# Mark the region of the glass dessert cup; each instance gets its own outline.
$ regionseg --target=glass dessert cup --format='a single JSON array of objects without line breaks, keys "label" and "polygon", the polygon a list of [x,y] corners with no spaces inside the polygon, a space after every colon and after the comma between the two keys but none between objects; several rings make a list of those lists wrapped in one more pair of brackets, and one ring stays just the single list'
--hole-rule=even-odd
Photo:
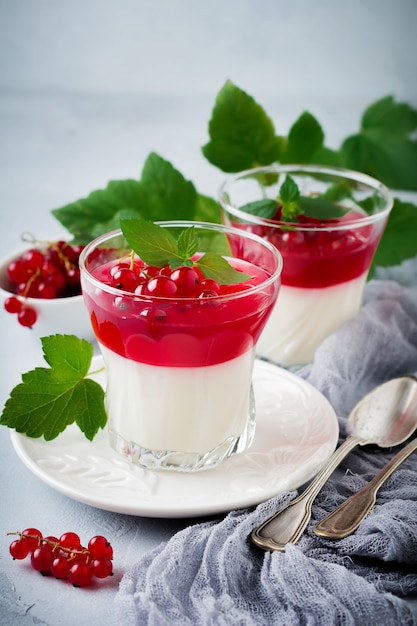
[{"label": "glass dessert cup", "polygon": [[[364,174],[339,168],[314,165],[276,165],[248,170],[229,177],[220,188],[219,197],[224,223],[258,235],[276,246],[284,257],[279,300],[257,344],[257,354],[284,367],[305,365],[312,362],[317,347],[344,322],[357,314],[361,304],[364,287],[375,251],[379,243],[393,203],[389,190],[378,181]],[[303,216],[295,222],[285,222],[254,215],[243,209],[247,204],[265,199],[278,199],[282,184],[288,175],[295,181],[302,196],[312,198],[323,195],[325,199],[346,210],[345,216],[337,219],[315,220]]]},{"label": "glass dessert cup", "polygon": [[121,231],[114,231],[98,238],[85,247],[80,259],[82,291],[93,329],[105,362],[107,375],[106,404],[110,445],[135,464],[152,469],[177,470],[190,472],[214,467],[230,455],[242,452],[250,446],[255,432],[255,407],[251,384],[256,344],[276,301],[279,290],[282,258],[274,246],[250,233],[216,224],[189,222],[159,222],[176,236],[187,227],[194,226],[199,236],[198,255],[212,250],[225,256],[234,267],[254,277],[234,291],[235,285],[220,295],[208,297],[167,297],[139,295],[110,286],[104,278],[113,265],[131,253]]}]

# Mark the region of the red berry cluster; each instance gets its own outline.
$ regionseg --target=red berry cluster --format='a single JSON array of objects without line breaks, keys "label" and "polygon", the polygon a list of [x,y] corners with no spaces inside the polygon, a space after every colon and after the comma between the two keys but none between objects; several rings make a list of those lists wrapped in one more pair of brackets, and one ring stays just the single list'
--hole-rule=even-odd
[{"label": "red berry cluster", "polygon": [[7,312],[17,314],[17,320],[23,326],[32,327],[37,319],[37,313],[34,307],[27,303],[26,298],[52,299],[73,296],[81,293],[80,280],[78,261],[83,246],[71,245],[64,241],[58,241],[47,244],[43,247],[33,247],[27,250],[18,258],[10,262],[7,267],[7,274],[12,286],[12,290],[16,295],[5,299],[4,306]]},{"label": "red berry cluster", "polygon": [[76,587],[86,587],[92,582],[93,577],[103,579],[113,574],[112,560],[113,556],[113,550],[110,544],[104,536],[98,535],[91,538],[85,548],[81,544],[80,538],[75,532],[66,532],[58,538],[51,536],[43,537],[42,533],[37,528],[28,528],[22,532],[10,533],[20,536],[10,544],[9,551],[13,559],[23,560],[30,555],[31,566],[43,575],[52,575],[59,579],[69,580]]},{"label": "red berry cluster", "polygon": [[191,298],[210,298],[221,294],[221,288],[217,282],[204,277],[198,267],[183,266],[173,269],[167,266],[161,268],[147,265],[137,260],[133,261],[129,259],[117,263],[110,269],[110,286],[139,295],[162,297]]}]

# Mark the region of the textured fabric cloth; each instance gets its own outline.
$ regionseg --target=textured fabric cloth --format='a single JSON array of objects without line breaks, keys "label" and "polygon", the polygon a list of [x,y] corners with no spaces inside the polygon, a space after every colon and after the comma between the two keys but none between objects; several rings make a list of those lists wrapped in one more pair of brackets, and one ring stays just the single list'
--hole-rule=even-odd
[{"label": "textured fabric cloth", "polygon": [[[396,452],[370,446],[356,448],[343,462],[341,470],[328,481],[314,502],[311,522],[297,544],[287,546],[285,552],[265,552],[255,547],[248,537],[254,528],[294,497],[296,493],[284,493],[251,509],[234,511],[222,518],[192,525],[175,535],[171,540],[144,556],[123,577],[116,600],[119,625],[231,625],[360,625],[364,624],[407,625],[415,623],[409,608],[400,598],[417,594],[417,454],[411,455],[379,491],[376,505],[354,534],[342,540],[330,540],[317,537],[313,532],[314,525],[347,497],[361,488]],[[398,270],[394,280],[388,275],[367,285],[363,305],[359,314],[326,340],[318,350],[313,364],[297,373],[319,389],[331,402],[339,418],[341,441],[349,434],[348,414],[361,397],[377,385],[402,374],[417,373],[417,259],[402,272]],[[403,286],[398,281],[398,275],[404,277]]]}]

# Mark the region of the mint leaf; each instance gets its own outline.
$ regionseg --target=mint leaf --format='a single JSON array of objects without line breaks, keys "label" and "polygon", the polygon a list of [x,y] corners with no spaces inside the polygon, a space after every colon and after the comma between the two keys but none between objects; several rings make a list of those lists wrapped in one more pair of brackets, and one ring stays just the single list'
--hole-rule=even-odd
[{"label": "mint leaf", "polygon": [[220,284],[227,285],[237,284],[250,279],[250,276],[242,272],[236,270],[230,265],[226,259],[219,255],[211,252],[207,252],[195,263],[203,273],[205,277],[214,280]]},{"label": "mint leaf", "polygon": [[190,258],[198,251],[199,239],[194,226],[186,229],[181,232],[178,238],[177,247],[178,245],[178,253],[181,257],[186,260]]},{"label": "mint leaf", "polygon": [[300,195],[299,189],[297,184],[291,176],[287,175],[285,179],[280,188],[280,192],[279,193],[281,201],[284,204],[295,202],[297,202]]},{"label": "mint leaf", "polygon": [[235,172],[263,165],[267,165],[279,160],[283,145],[283,138],[276,136],[274,126],[262,107],[249,95],[234,85],[231,81],[227,81],[218,94],[209,124],[209,131],[210,141],[201,149],[208,161],[225,172]]},{"label": "mint leaf", "polygon": [[123,233],[129,245],[139,256],[146,264],[161,267],[168,265],[173,258],[179,258],[177,241],[169,230],[147,221],[139,219],[132,219],[130,220],[121,220],[120,225]]},{"label": "mint leaf", "polygon": [[260,200],[251,202],[241,206],[240,209],[241,211],[266,219],[270,219],[274,217],[277,212],[278,208],[278,204],[277,200],[271,199],[262,199]]},{"label": "mint leaf", "polygon": [[345,139],[341,147],[341,156],[343,166],[370,174],[388,186],[396,189],[417,190],[417,141],[412,137],[417,129],[417,110],[412,109],[409,105],[402,103],[396,103],[393,97],[389,96],[371,105],[363,114],[360,132]]},{"label": "mint leaf", "polygon": [[300,213],[307,216],[321,220],[332,219],[336,219],[341,217],[346,214],[349,210],[332,202],[326,200],[321,196],[300,196],[298,203],[300,209]]},{"label": "mint leaf", "polygon": [[75,422],[88,439],[92,440],[99,429],[104,427],[107,421],[104,403],[104,390],[99,384],[86,377],[91,363],[93,348],[90,343],[71,335],[56,335],[41,338],[45,359],[51,368],[37,368],[22,375],[22,382],[13,389],[1,415],[0,423],[30,437],[44,437],[47,441],[55,438],[69,425]]},{"label": "mint leaf", "polygon": [[413,257],[417,255],[417,206],[408,202],[404,202],[396,198],[381,240],[375,254],[369,276],[372,277],[375,266],[381,266],[385,267],[399,265],[405,260]]}]

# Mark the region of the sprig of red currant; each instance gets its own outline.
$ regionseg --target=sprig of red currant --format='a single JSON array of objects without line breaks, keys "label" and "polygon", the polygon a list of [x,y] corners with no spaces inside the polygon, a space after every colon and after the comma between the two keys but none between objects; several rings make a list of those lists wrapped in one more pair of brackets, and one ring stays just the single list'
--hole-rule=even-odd
[{"label": "sprig of red currant", "polygon": [[48,242],[42,243],[32,239],[31,241],[34,245],[17,258],[11,261],[6,268],[8,278],[11,284],[11,291],[16,294],[7,298],[4,303],[4,307],[7,312],[17,315],[18,322],[23,326],[31,328],[37,321],[38,314],[35,307],[27,302],[26,298],[52,299],[72,296],[81,294],[80,274],[78,262],[83,246],[71,245],[64,241]]},{"label": "sprig of red currant", "polygon": [[75,532],[66,532],[58,538],[51,536],[43,537],[42,533],[36,528],[28,528],[21,532],[9,532],[8,535],[18,535],[18,539],[13,540],[9,547],[9,551],[13,559],[22,560],[29,556],[32,567],[43,575],[51,575],[58,579],[66,579],[76,587],[86,587],[92,582],[93,578],[104,579],[113,574],[113,550],[111,545],[103,535],[97,535],[91,538],[86,547],[82,546],[80,538]]}]

